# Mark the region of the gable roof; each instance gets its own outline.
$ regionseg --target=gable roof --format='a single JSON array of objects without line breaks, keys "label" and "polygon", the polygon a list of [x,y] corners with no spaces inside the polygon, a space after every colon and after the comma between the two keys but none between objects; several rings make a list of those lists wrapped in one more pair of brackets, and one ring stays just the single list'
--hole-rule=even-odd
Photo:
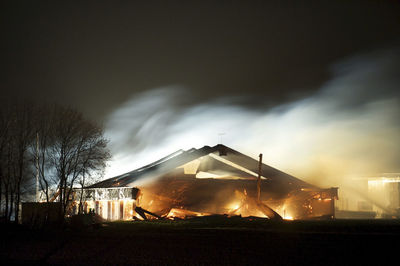
[{"label": "gable roof", "polygon": [[[207,160],[207,165],[200,164],[197,171],[206,171],[211,172],[220,170],[225,167],[243,175],[252,176],[257,175],[258,171],[258,161],[235,150],[221,144],[219,144],[213,147],[205,146],[199,149],[191,149],[187,151],[179,150],[152,163],[140,168],[115,177],[110,178],[92,185],[86,188],[99,188],[122,187],[128,187],[136,181],[164,175],[173,171],[177,168],[202,157],[207,156],[211,160]],[[262,163],[262,176],[264,180],[268,180],[273,185],[283,186],[288,185],[306,188],[316,188],[316,187],[270,166]]]}]

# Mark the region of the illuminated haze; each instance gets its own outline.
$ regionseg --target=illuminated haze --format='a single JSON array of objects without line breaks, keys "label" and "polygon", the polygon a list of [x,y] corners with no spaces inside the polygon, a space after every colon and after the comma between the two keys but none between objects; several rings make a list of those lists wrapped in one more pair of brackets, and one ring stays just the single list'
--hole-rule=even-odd
[{"label": "illuminated haze", "polygon": [[108,117],[106,131],[113,157],[105,176],[110,177],[127,172],[156,160],[179,149],[199,148],[205,145],[213,146],[220,142],[250,156],[257,158],[258,153],[263,153],[265,163],[314,184],[324,186],[339,186],[345,177],[351,174],[369,174],[399,171],[400,153],[400,103],[399,98],[400,57],[399,49],[391,49],[345,59],[331,67],[331,79],[322,86],[318,92],[303,99],[272,108],[251,107],[239,104],[236,97],[218,98],[206,104],[190,105],[191,98],[190,89],[177,86],[168,86],[145,92],[130,99]]}]

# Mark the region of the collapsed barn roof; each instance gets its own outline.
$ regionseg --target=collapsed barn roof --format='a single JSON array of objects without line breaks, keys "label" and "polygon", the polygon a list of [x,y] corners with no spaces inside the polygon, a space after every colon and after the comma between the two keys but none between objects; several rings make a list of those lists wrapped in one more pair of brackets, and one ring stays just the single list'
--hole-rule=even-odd
[{"label": "collapsed barn roof", "polygon": [[[199,149],[193,148],[187,151],[179,150],[152,163],[140,168],[118,176],[110,178],[87,187],[90,188],[131,187],[136,181],[162,176],[173,171],[177,168],[199,159],[207,157],[206,163],[199,163],[194,171],[198,174],[206,172],[212,175],[213,173],[216,175],[222,171],[231,175],[253,178],[258,174],[258,161],[224,145],[219,144],[213,147],[205,146]],[[270,166],[262,163],[262,177],[263,181],[267,181],[271,186],[286,186],[302,188],[318,189],[316,187]]]},{"label": "collapsed barn roof", "polygon": [[[88,196],[95,201],[92,206],[96,209],[96,213],[102,213],[107,212],[107,219],[114,217],[117,209],[125,210],[126,204],[134,204],[142,210],[146,210],[160,216],[180,217],[190,215],[199,216],[214,214],[252,216],[274,218],[279,216],[289,219],[305,219],[319,217],[334,217],[334,201],[337,197],[337,188],[322,189],[307,183],[295,177],[265,164],[260,165],[259,161],[226,146],[220,144],[213,147],[205,146],[199,149],[191,149],[187,151],[179,150],[150,164],[132,171],[103,181],[87,187]],[[124,202],[125,194],[121,195],[122,190],[131,192],[135,203]]]}]

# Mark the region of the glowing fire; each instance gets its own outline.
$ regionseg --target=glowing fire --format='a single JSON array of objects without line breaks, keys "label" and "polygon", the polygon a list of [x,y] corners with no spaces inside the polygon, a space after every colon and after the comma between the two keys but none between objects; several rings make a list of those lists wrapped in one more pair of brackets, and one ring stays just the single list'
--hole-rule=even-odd
[{"label": "glowing fire", "polygon": [[[135,187],[139,192],[135,194],[134,199],[124,200],[100,200],[87,205],[86,209],[93,209],[102,217],[109,220],[122,219],[145,220],[150,219],[182,219],[210,215],[215,215],[270,218],[268,219],[289,220],[300,219],[304,217],[322,217],[327,215],[333,206],[335,195],[331,190],[319,190],[298,187],[276,192],[266,192],[257,198],[256,187],[253,180],[243,180],[239,181],[211,179],[207,178],[199,179],[194,176],[192,169],[179,169],[155,181],[144,184],[139,189]],[[186,172],[193,175],[188,178],[182,173]]]},{"label": "glowing fire", "polygon": [[291,217],[293,216],[287,215],[282,218],[285,220],[292,220],[295,218]]},{"label": "glowing fire", "polygon": [[242,206],[242,204],[236,202],[232,202],[234,203],[229,204],[227,208],[229,210],[229,214],[233,214],[237,212]]},{"label": "glowing fire", "polygon": [[136,220],[144,220],[143,217],[142,217],[137,213],[136,212],[134,216]]},{"label": "glowing fire", "polygon": [[166,217],[172,219],[177,218],[184,219],[189,217],[193,217],[200,216],[211,215],[208,213],[204,213],[187,210],[184,209],[172,208],[169,212]]},{"label": "glowing fire", "polygon": [[233,206],[233,210],[236,210],[240,208],[240,206],[241,205],[237,204]]}]

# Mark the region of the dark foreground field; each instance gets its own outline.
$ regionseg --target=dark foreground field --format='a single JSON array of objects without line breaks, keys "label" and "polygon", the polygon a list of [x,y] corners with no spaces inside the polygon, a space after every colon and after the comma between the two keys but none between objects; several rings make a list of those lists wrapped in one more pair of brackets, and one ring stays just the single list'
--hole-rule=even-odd
[{"label": "dark foreground field", "polygon": [[348,221],[344,220],[328,221],[304,221],[273,223],[263,220],[250,221],[242,219],[218,219],[171,222],[126,222],[110,223],[98,227],[51,229],[33,230],[23,227],[2,225],[0,251],[1,265],[18,264],[61,264],[74,265],[78,264],[93,265],[147,264],[158,265],[174,265],[179,264],[202,265],[218,264],[227,265],[361,265],[400,265],[400,220]]}]

